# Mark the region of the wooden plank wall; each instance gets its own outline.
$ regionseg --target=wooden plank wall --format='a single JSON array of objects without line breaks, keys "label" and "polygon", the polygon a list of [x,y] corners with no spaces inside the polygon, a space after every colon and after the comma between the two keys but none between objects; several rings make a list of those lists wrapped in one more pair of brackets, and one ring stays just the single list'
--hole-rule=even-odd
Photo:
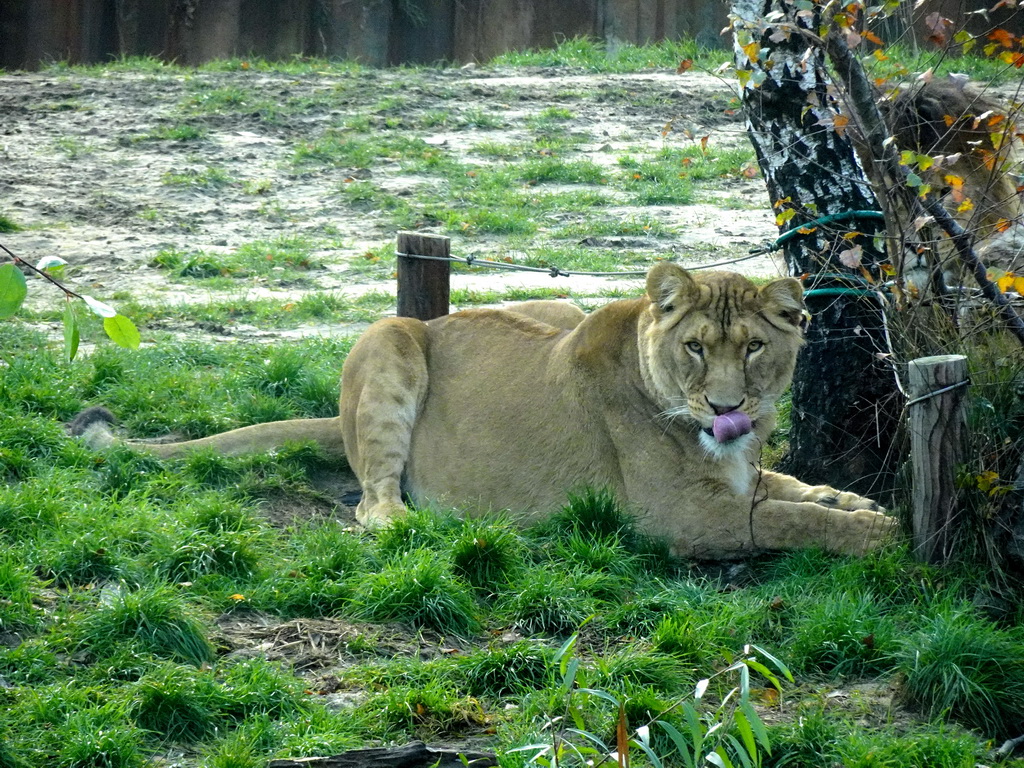
[{"label": "wooden plank wall", "polygon": [[[509,50],[552,46],[564,38],[584,35],[607,40],[610,46],[690,36],[709,47],[728,43],[719,33],[727,23],[727,0],[0,0],[0,68],[34,68],[45,62],[93,63],[119,56],[149,55],[191,66],[215,58],[254,56],[275,59],[296,55],[323,56],[355,59],[370,65],[417,63],[482,61]],[[1024,30],[1024,10],[1003,8],[988,22],[981,16],[968,14],[978,4],[970,0],[929,0],[916,11],[918,36],[923,27],[919,20],[934,10],[966,23],[975,33],[999,24],[1019,34]]]}]

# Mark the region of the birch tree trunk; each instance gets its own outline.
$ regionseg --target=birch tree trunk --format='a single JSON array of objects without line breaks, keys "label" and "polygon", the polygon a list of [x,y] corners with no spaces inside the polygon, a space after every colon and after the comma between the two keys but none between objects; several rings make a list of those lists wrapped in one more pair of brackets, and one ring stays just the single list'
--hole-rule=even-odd
[{"label": "birch tree trunk", "polygon": [[[900,403],[889,361],[882,308],[872,288],[885,257],[881,208],[855,155],[850,118],[842,114],[826,70],[824,48],[814,42],[821,23],[818,3],[781,0],[732,0],[732,18],[735,55],[749,137],[754,146],[784,243],[783,252],[790,275],[805,278],[806,300],[813,318],[798,362],[794,381],[790,450],[782,468],[809,483],[826,483],[870,495],[891,489],[896,457],[890,455],[897,428]],[[838,220],[821,220],[838,214]]]}]

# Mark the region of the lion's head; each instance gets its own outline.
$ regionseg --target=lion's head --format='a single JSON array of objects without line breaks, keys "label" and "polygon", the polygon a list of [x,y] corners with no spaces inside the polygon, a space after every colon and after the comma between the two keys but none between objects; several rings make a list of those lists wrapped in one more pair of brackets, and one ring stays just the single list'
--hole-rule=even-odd
[{"label": "lion's head", "polygon": [[[711,455],[726,456],[745,449],[751,439],[750,424],[763,438],[774,423],[775,402],[791,382],[797,352],[803,341],[804,312],[801,285],[796,279],[784,278],[759,287],[740,275],[726,272],[690,273],[666,261],[654,267],[647,277],[647,293],[650,303],[640,330],[641,362],[645,381],[659,400],[667,418],[687,418],[699,427],[701,442]],[[742,425],[737,431],[719,430],[724,415]]]}]

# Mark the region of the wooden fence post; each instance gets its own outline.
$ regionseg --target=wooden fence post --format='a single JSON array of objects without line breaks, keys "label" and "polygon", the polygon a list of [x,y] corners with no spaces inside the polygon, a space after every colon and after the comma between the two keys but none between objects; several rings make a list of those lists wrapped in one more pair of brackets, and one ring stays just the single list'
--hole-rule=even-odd
[{"label": "wooden fence post", "polygon": [[[448,237],[407,232],[399,232],[397,240],[397,316],[411,317],[426,321],[449,313],[450,295],[449,277],[450,273],[450,262],[445,260],[450,257],[450,241]],[[439,258],[433,259],[412,258],[412,254]]]},{"label": "wooden fence post", "polygon": [[910,362],[908,370],[908,402],[913,482],[913,544],[915,556],[921,561],[937,564],[947,560],[955,543],[956,507],[956,468],[962,453],[962,442],[965,429],[963,403],[967,380],[966,357],[958,354],[920,358]]}]

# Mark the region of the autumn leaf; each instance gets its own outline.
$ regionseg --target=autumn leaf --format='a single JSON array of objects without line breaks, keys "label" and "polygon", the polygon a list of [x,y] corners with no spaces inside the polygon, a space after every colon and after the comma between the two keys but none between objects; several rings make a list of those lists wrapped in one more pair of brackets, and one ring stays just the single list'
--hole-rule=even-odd
[{"label": "autumn leaf", "polygon": [[683,59],[679,64],[677,68],[677,74],[682,74],[686,72],[692,68],[693,64],[693,59]]},{"label": "autumn leaf", "polygon": [[988,39],[995,41],[1004,48],[1011,48],[1014,46],[1015,36],[1007,30],[1002,28],[997,28],[988,34]]},{"label": "autumn leaf", "polygon": [[970,211],[974,209],[974,205],[970,198],[965,198],[959,205],[957,208],[957,213],[962,213]]},{"label": "autumn leaf", "polygon": [[876,34],[869,30],[865,30],[860,34],[866,39],[870,42],[877,45],[884,45],[884,41]]},{"label": "autumn leaf", "polygon": [[840,137],[844,137],[846,129],[850,121],[849,117],[842,115],[836,115],[833,120],[833,127],[835,131]]},{"label": "autumn leaf", "polygon": [[748,164],[741,169],[741,175],[746,178],[750,179],[757,178],[759,174],[759,169],[756,165]]},{"label": "autumn leaf", "polygon": [[776,225],[781,226],[792,219],[796,215],[796,210],[792,208],[781,211],[776,217]]},{"label": "autumn leaf", "polygon": [[849,268],[854,269],[860,266],[863,250],[861,246],[858,245],[843,252],[839,255],[840,262],[845,266]]},{"label": "autumn leaf", "polygon": [[742,49],[747,56],[749,61],[756,64],[761,48],[760,44],[755,41],[745,45]]},{"label": "autumn leaf", "polygon": [[1011,221],[1005,218],[1000,218],[994,226],[997,232],[1001,233],[1005,232],[1010,229],[1011,225],[1012,225]]},{"label": "autumn leaf", "polygon": [[[880,49],[876,50],[871,53],[878,61],[885,61],[891,58]],[[886,82],[886,78],[877,78],[875,82],[876,85],[880,86]]]},{"label": "autumn leaf", "polygon": [[702,152],[706,152],[709,139],[710,135],[709,134],[702,137],[700,141],[701,149]]},{"label": "autumn leaf", "polygon": [[997,285],[1001,293],[1005,293],[1014,288],[1016,277],[1015,273],[1011,272],[1007,272],[1000,278],[996,282]]},{"label": "autumn leaf", "polygon": [[952,29],[954,25],[953,21],[944,17],[939,12],[934,12],[925,17],[925,24],[930,33],[927,39],[935,43],[940,46],[945,45],[949,38],[949,33]]}]

